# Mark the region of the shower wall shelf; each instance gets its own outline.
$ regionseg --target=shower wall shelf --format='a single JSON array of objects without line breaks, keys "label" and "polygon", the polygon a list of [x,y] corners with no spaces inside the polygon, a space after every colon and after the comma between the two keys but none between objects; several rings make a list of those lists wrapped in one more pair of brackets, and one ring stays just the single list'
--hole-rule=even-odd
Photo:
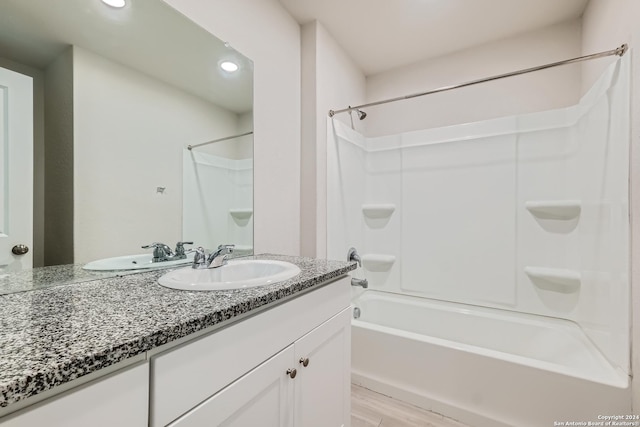
[{"label": "shower wall shelf", "polygon": [[567,269],[562,269],[526,266],[524,271],[529,277],[535,285],[543,289],[548,290],[565,293],[571,293],[576,291],[580,288],[581,282],[581,275],[579,271]]},{"label": "shower wall shelf", "polygon": [[363,204],[362,207],[363,214],[367,217],[373,219],[379,219],[388,218],[392,215],[396,208],[394,204]]},{"label": "shower wall shelf", "polygon": [[552,201],[527,201],[525,204],[526,209],[534,216],[541,219],[564,220],[570,220],[578,218],[581,212],[581,200],[554,200]]},{"label": "shower wall shelf", "polygon": [[247,208],[243,209],[240,208],[236,209],[230,209],[229,212],[233,217],[240,220],[244,220],[248,219],[252,216],[253,212],[253,209]]},{"label": "shower wall shelf", "polygon": [[397,258],[393,255],[379,254],[366,254],[361,256],[362,260],[363,266],[366,270],[373,272],[381,272],[390,270]]}]

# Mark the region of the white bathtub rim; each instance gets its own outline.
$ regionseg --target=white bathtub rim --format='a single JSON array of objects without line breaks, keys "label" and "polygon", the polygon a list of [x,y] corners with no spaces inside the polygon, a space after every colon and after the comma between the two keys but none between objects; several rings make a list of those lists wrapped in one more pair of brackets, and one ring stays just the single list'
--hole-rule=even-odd
[{"label": "white bathtub rim", "polygon": [[[376,289],[366,289],[355,297],[352,301],[352,306],[359,306],[358,300],[383,300],[400,301],[404,304],[421,306],[458,314],[471,314],[478,317],[496,320],[503,320],[504,313],[513,317],[509,320],[517,323],[543,327],[549,329],[552,324],[554,329],[561,328],[583,344],[601,367],[605,367],[607,379],[593,379],[598,377],[580,375],[581,370],[574,370],[579,373],[570,376],[602,383],[620,388],[627,388],[630,382],[630,374],[624,369],[613,364],[584,331],[581,325],[569,319],[559,318],[517,311],[501,308],[481,306],[432,298],[416,294],[408,294]],[[508,356],[513,356],[517,361],[515,363],[538,367],[525,361],[539,362],[545,366],[555,367],[552,371],[556,373],[567,373],[563,371],[557,372],[556,367],[568,368],[563,364],[539,360],[535,358],[514,354],[476,345],[463,343],[443,338],[439,338],[427,335],[426,337],[441,341],[426,341],[439,343],[448,347],[457,348],[475,353],[484,354],[476,349],[490,351],[484,356],[501,355],[506,355],[508,361],[512,361]],[[387,328],[386,333],[406,332],[420,340],[426,335],[359,320],[358,322]],[[503,360],[505,357],[497,357]]]},{"label": "white bathtub rim", "polygon": [[574,368],[568,365],[510,353],[504,351],[413,332],[362,320],[352,319],[352,325],[400,336],[405,338],[434,344],[463,351],[531,367],[624,389],[628,387],[630,379],[627,373],[622,369],[613,365],[598,348],[587,336],[578,324],[569,320],[499,309],[437,300],[416,296],[368,289],[352,301],[352,306],[359,307],[359,300],[389,301],[459,314],[467,314],[502,321],[505,311],[511,317],[510,321],[522,324],[538,326],[548,329],[552,324],[554,328],[561,328],[581,342],[597,363],[598,369],[594,375],[593,370]]},{"label": "white bathtub rim", "polygon": [[[525,319],[527,323],[548,327],[548,322],[553,322],[557,326],[567,329],[569,324],[577,328],[582,329],[578,323],[570,319],[556,317],[539,314],[517,311],[509,308],[485,306],[474,304],[446,300],[417,293],[405,293],[374,289],[366,289],[352,300],[352,306],[357,306],[358,299],[400,299],[412,305],[433,306],[437,309],[456,313],[467,314],[471,312],[478,317],[493,318],[499,317],[494,312],[505,312],[521,321]],[[469,308],[463,308],[460,306],[471,307]]]},{"label": "white bathtub rim", "polygon": [[[568,332],[574,329],[580,330],[581,335],[577,338],[588,346],[592,347],[598,358],[602,357],[615,370],[623,373],[625,377],[631,377],[631,367],[624,368],[616,366],[601,350],[585,330],[586,326],[592,326],[595,331],[601,325],[581,324],[571,319],[556,317],[548,315],[518,311],[505,307],[494,307],[456,301],[451,301],[409,291],[405,293],[378,289],[367,289],[352,298],[352,306],[358,306],[357,301],[361,299],[385,299],[389,298],[407,300],[410,305],[428,305],[433,306],[437,309],[456,313],[467,314],[472,311],[475,316],[492,319],[498,318],[494,312],[505,312],[517,319],[518,323],[525,322],[532,325],[538,325],[547,328],[552,324],[556,328],[561,328]],[[470,308],[461,308],[465,306]]]},{"label": "white bathtub rim", "polygon": [[630,377],[619,368],[614,367],[606,360],[602,354],[599,354],[610,369],[610,371],[607,376],[587,376],[581,371],[573,370],[569,367],[562,365],[508,353],[486,348],[425,335],[354,319],[352,319],[352,327],[358,327],[389,334],[400,336],[404,338],[437,345],[469,353],[475,354],[516,364],[564,375],[579,379],[598,383],[622,389],[628,389]]}]

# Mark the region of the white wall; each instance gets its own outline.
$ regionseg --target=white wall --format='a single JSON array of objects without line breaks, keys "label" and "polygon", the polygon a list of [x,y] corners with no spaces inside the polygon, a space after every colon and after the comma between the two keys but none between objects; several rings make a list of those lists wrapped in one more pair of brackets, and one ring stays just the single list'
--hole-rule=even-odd
[{"label": "white wall", "polygon": [[[238,118],[236,114],[145,75],[80,48],[74,47],[74,252],[74,262],[81,263],[112,256],[142,253],[140,246],[154,242],[162,242],[172,245],[183,238],[198,243],[198,236],[182,236],[182,153],[185,146],[235,134],[238,128]],[[233,149],[233,140],[208,147],[217,153]],[[215,197],[215,183],[211,183],[210,196]],[[157,193],[157,187],[165,187],[164,193]]]},{"label": "white wall", "polygon": [[[640,70],[640,56],[638,52],[640,41],[640,27],[637,20],[640,15],[640,3],[636,0],[591,0],[583,16],[582,50],[584,54],[613,49],[625,42],[630,45],[632,58],[631,126],[630,182],[631,224],[631,279],[632,289],[630,298],[632,309],[632,369],[635,373],[632,385],[633,391],[633,409],[636,414],[640,409],[640,376],[637,372],[640,366],[640,297],[640,220],[640,150],[640,84],[638,80],[638,70]],[[583,87],[587,87],[613,58],[585,62],[583,69]]]},{"label": "white wall", "polygon": [[[348,103],[355,105],[364,101],[365,81],[364,75],[321,24],[315,21],[307,24],[302,28],[302,84],[304,97],[302,107],[301,197],[301,255],[323,258],[327,256],[326,229],[327,219],[327,141],[326,124],[329,119],[328,114],[329,109],[337,109]],[[347,123],[351,123],[348,114],[335,117]],[[353,125],[362,130],[364,123],[356,121]]]},{"label": "white wall", "polygon": [[276,0],[210,0],[164,0],[170,5],[254,61],[254,165],[255,253],[269,252],[287,254],[298,254],[300,250],[300,107],[301,99],[300,76],[300,27]]},{"label": "white wall", "polygon": [[[369,137],[469,122],[566,106],[576,102],[580,93],[579,66],[571,65],[509,78],[455,90],[368,108],[367,130]],[[388,71],[367,78],[367,103],[422,92],[441,87],[470,81],[578,56],[581,51],[581,21],[574,21],[545,28],[488,44],[415,63],[414,65]]]}]

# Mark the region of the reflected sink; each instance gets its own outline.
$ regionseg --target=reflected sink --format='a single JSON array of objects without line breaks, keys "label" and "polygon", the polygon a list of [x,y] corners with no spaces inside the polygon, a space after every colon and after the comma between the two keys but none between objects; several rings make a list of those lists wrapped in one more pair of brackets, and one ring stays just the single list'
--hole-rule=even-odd
[{"label": "reflected sink", "polygon": [[187,258],[173,261],[152,262],[153,255],[148,253],[146,254],[132,255],[109,258],[93,261],[83,266],[83,269],[97,271],[113,271],[136,270],[164,268],[192,263],[194,254],[187,254]]},{"label": "reflected sink", "polygon": [[232,260],[222,267],[205,269],[194,269],[190,267],[172,271],[160,277],[158,281],[163,286],[175,289],[197,291],[239,289],[267,285],[286,280],[300,273],[300,269],[295,265],[287,262],[270,260]]}]

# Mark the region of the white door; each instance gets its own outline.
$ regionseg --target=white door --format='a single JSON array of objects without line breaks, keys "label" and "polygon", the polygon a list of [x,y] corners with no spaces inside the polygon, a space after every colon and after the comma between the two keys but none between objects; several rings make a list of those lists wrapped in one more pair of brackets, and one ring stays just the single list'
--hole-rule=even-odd
[{"label": "white door", "polygon": [[0,271],[14,271],[32,267],[33,191],[33,109],[32,78],[0,67]]}]

